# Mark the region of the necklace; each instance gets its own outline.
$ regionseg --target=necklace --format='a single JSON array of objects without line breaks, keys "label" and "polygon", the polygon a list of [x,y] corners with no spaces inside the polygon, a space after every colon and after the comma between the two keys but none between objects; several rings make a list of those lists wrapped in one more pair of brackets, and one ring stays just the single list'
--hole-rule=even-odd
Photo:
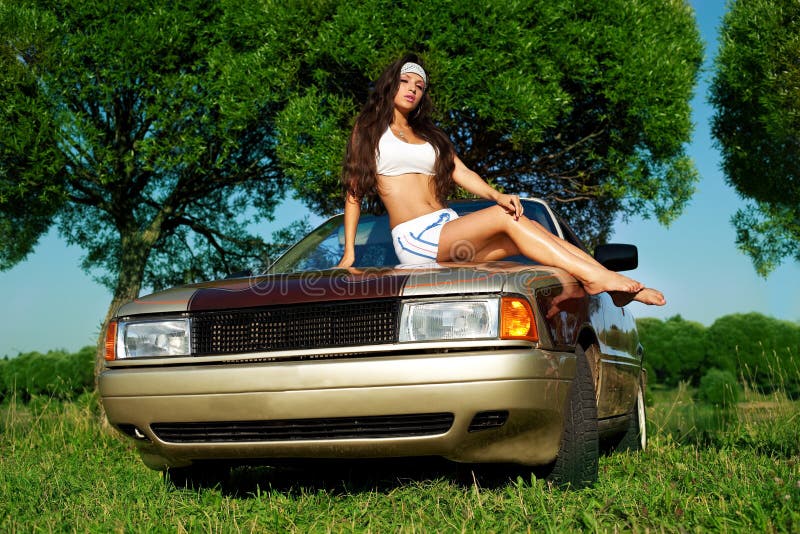
[{"label": "necklace", "polygon": [[392,130],[400,139],[406,142],[409,142],[404,132],[400,130],[396,127],[393,127]]}]

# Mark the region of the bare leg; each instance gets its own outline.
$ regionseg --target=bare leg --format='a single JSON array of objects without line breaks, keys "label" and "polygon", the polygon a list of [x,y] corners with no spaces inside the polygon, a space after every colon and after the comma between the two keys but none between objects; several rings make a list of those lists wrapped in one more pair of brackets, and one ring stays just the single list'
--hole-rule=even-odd
[{"label": "bare leg", "polygon": [[[475,261],[489,261],[502,259],[509,256],[523,254],[516,246],[511,238],[504,234],[494,239],[482,249],[475,252]],[[516,223],[526,225],[530,227],[531,231],[540,232],[545,238],[549,238],[554,245],[560,246],[579,258],[589,262],[599,268],[605,269],[596,259],[581,249],[562,239],[552,234],[538,223],[525,217],[521,217]]]},{"label": "bare leg", "polygon": [[540,263],[561,268],[576,277],[590,293],[595,294],[604,291],[620,291],[628,293],[638,291],[643,288],[641,284],[624,276],[605,269],[594,261],[590,261],[570,251],[562,245],[563,241],[526,219],[514,220],[501,207],[497,206],[472,213],[445,224],[440,237],[438,261],[446,261],[451,258],[460,259],[471,259],[476,256],[481,256],[484,249],[491,249],[490,255],[495,256],[499,248],[508,249],[508,241],[501,238],[507,236],[519,252]]},{"label": "bare leg", "polygon": [[644,289],[642,284],[620,274],[606,269],[587,254],[546,231],[539,225],[523,217],[518,221],[509,216],[501,207],[497,206],[471,213],[445,224],[440,237],[438,261],[477,259],[481,260],[496,259],[520,253],[542,264],[558,267],[575,276],[589,293],[596,294],[605,291],[613,291],[635,295]]},{"label": "bare leg", "polygon": [[556,241],[570,252],[591,263],[599,267],[604,267],[593,257],[581,249],[575,246],[569,242],[555,236],[549,232],[537,222],[527,218],[528,217],[521,217],[518,222],[532,226],[539,229],[542,232],[549,236],[551,236],[554,241]]},{"label": "bare leg", "polygon": [[[509,256],[521,254],[509,237],[505,235],[501,235],[494,239],[482,249],[475,252],[474,261],[490,261],[501,260]],[[665,300],[662,293],[652,288],[644,288],[637,292],[623,292],[613,291],[609,293],[614,303],[621,307],[635,300],[646,304],[661,305],[665,304]],[[605,268],[580,249],[569,244],[571,248],[576,250],[590,258],[602,268]],[[555,299],[553,303],[558,303]]]}]

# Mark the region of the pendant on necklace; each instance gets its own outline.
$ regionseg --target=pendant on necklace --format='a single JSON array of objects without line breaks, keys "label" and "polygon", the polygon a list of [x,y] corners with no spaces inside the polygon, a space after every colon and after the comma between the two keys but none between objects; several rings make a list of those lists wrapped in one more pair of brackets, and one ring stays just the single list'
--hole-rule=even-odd
[{"label": "pendant on necklace", "polygon": [[398,137],[407,142],[406,136],[405,135],[402,131],[395,129],[394,131],[396,132]]}]

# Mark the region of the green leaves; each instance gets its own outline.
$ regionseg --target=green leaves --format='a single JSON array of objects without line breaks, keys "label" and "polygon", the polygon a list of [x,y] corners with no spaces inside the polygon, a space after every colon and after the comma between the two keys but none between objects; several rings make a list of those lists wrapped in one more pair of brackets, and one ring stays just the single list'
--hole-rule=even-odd
[{"label": "green leaves", "polygon": [[211,278],[259,261],[267,243],[246,231],[250,221],[271,216],[274,205],[283,197],[286,183],[274,165],[274,138],[272,119],[294,69],[281,63],[282,46],[265,45],[259,24],[271,20],[260,2],[224,2],[212,4],[191,0],[172,7],[156,1],[116,2],[65,0],[57,3],[32,1],[0,4],[0,88],[0,228],[0,267],[7,268],[24,258],[44,230],[56,223],[64,239],[85,249],[84,264],[122,300],[136,296],[143,281],[152,287]]},{"label": "green leaves", "polygon": [[663,321],[651,318],[645,318],[636,320],[641,342],[645,349],[645,364],[650,374],[649,381],[675,387],[683,380],[697,385],[708,364],[707,348],[705,339],[706,329],[701,323],[685,320],[678,315]]},{"label": "green leaves", "polygon": [[779,320],[756,313],[726,315],[719,318],[709,327],[676,316],[663,321],[651,318],[637,319],[637,324],[642,343],[645,348],[645,363],[651,375],[651,381],[673,387],[684,381],[696,386],[704,374],[711,368],[720,369],[745,379],[751,387],[767,393],[780,389],[795,399],[800,393],[800,324]]},{"label": "green leaves", "polygon": [[45,354],[34,352],[17,355],[13,358],[0,360],[0,401],[6,401],[15,398],[25,403],[37,395],[53,399],[74,399],[85,392],[94,390],[93,364],[94,354],[94,347],[85,347],[75,353],[66,353],[60,350],[50,351]]},{"label": "green leaves", "polygon": [[[678,215],[691,194],[698,175],[683,151],[690,133],[689,101],[701,60],[701,45],[692,12],[683,3],[646,0],[582,3],[535,0],[504,3],[434,1],[397,7],[392,2],[369,0],[324,4],[310,16],[315,25],[293,57],[298,79],[280,116],[279,163],[310,207],[328,213],[341,210],[341,193],[333,177],[340,173],[344,142],[352,124],[346,119],[366,101],[370,83],[386,65],[407,49],[420,53],[430,74],[429,90],[437,109],[436,119],[452,138],[462,159],[482,176],[509,191],[545,197],[557,203],[590,242],[607,235],[615,213],[653,215],[666,224]],[[307,182],[316,171],[318,186]]]},{"label": "green leaves", "polygon": [[62,191],[56,178],[63,166],[63,159],[59,156],[53,119],[40,99],[44,91],[37,77],[53,44],[54,17],[23,6],[13,6],[9,3],[0,2],[0,100],[0,215],[0,270],[4,270],[25,259],[42,235],[46,232],[63,200]]},{"label": "green leaves", "polygon": [[347,141],[347,128],[356,112],[350,102],[334,95],[322,95],[312,87],[308,92],[292,99],[276,118],[277,142],[277,156],[286,175],[292,182],[296,195],[319,212],[332,213],[341,210],[341,195],[330,194],[341,190],[339,185],[341,160]]},{"label": "green leaves", "polygon": [[153,0],[138,1],[62,0],[57,2],[0,0],[0,225],[0,269],[23,259],[43,232],[55,223],[67,241],[85,247],[84,265],[120,295],[135,296],[143,280],[152,287],[217,276],[257,260],[270,246],[247,231],[250,220],[269,216],[291,181],[296,195],[317,212],[326,214],[341,210],[340,168],[352,121],[379,72],[406,49],[419,52],[427,63],[438,121],[451,136],[463,161],[500,188],[556,201],[590,243],[607,235],[614,214],[653,214],[665,224],[676,217],[691,194],[696,173],[682,150],[690,131],[688,102],[702,52],[692,14],[683,3],[643,0],[584,3],[532,0],[504,3],[438,0],[399,7],[388,0],[299,2],[187,0],[177,7]]},{"label": "green leaves", "polygon": [[735,215],[732,221],[737,231],[737,245],[751,257],[758,273],[765,276],[786,258],[800,259],[800,62],[800,4],[792,0],[739,0],[733,3],[723,22],[720,51],[715,64],[715,75],[711,89],[711,101],[717,111],[713,119],[713,134],[722,153],[724,173],[728,182],[742,197],[755,201]]},{"label": "green leaves", "polygon": [[778,203],[759,202],[748,204],[745,208],[738,210],[731,220],[737,233],[736,242],[740,249],[750,256],[757,271],[760,275],[765,277],[773,270],[786,258],[793,258],[800,262],[800,247],[797,242],[800,238],[800,211],[797,206],[782,202]]}]

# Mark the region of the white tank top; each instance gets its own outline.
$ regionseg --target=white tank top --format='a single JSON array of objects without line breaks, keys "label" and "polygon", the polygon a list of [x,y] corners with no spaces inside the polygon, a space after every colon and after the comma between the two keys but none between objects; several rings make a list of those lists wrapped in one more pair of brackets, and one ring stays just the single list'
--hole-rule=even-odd
[{"label": "white tank top", "polygon": [[395,136],[389,127],[379,141],[376,157],[377,174],[388,176],[394,176],[412,173],[435,175],[436,151],[430,143],[416,144],[404,142]]}]

